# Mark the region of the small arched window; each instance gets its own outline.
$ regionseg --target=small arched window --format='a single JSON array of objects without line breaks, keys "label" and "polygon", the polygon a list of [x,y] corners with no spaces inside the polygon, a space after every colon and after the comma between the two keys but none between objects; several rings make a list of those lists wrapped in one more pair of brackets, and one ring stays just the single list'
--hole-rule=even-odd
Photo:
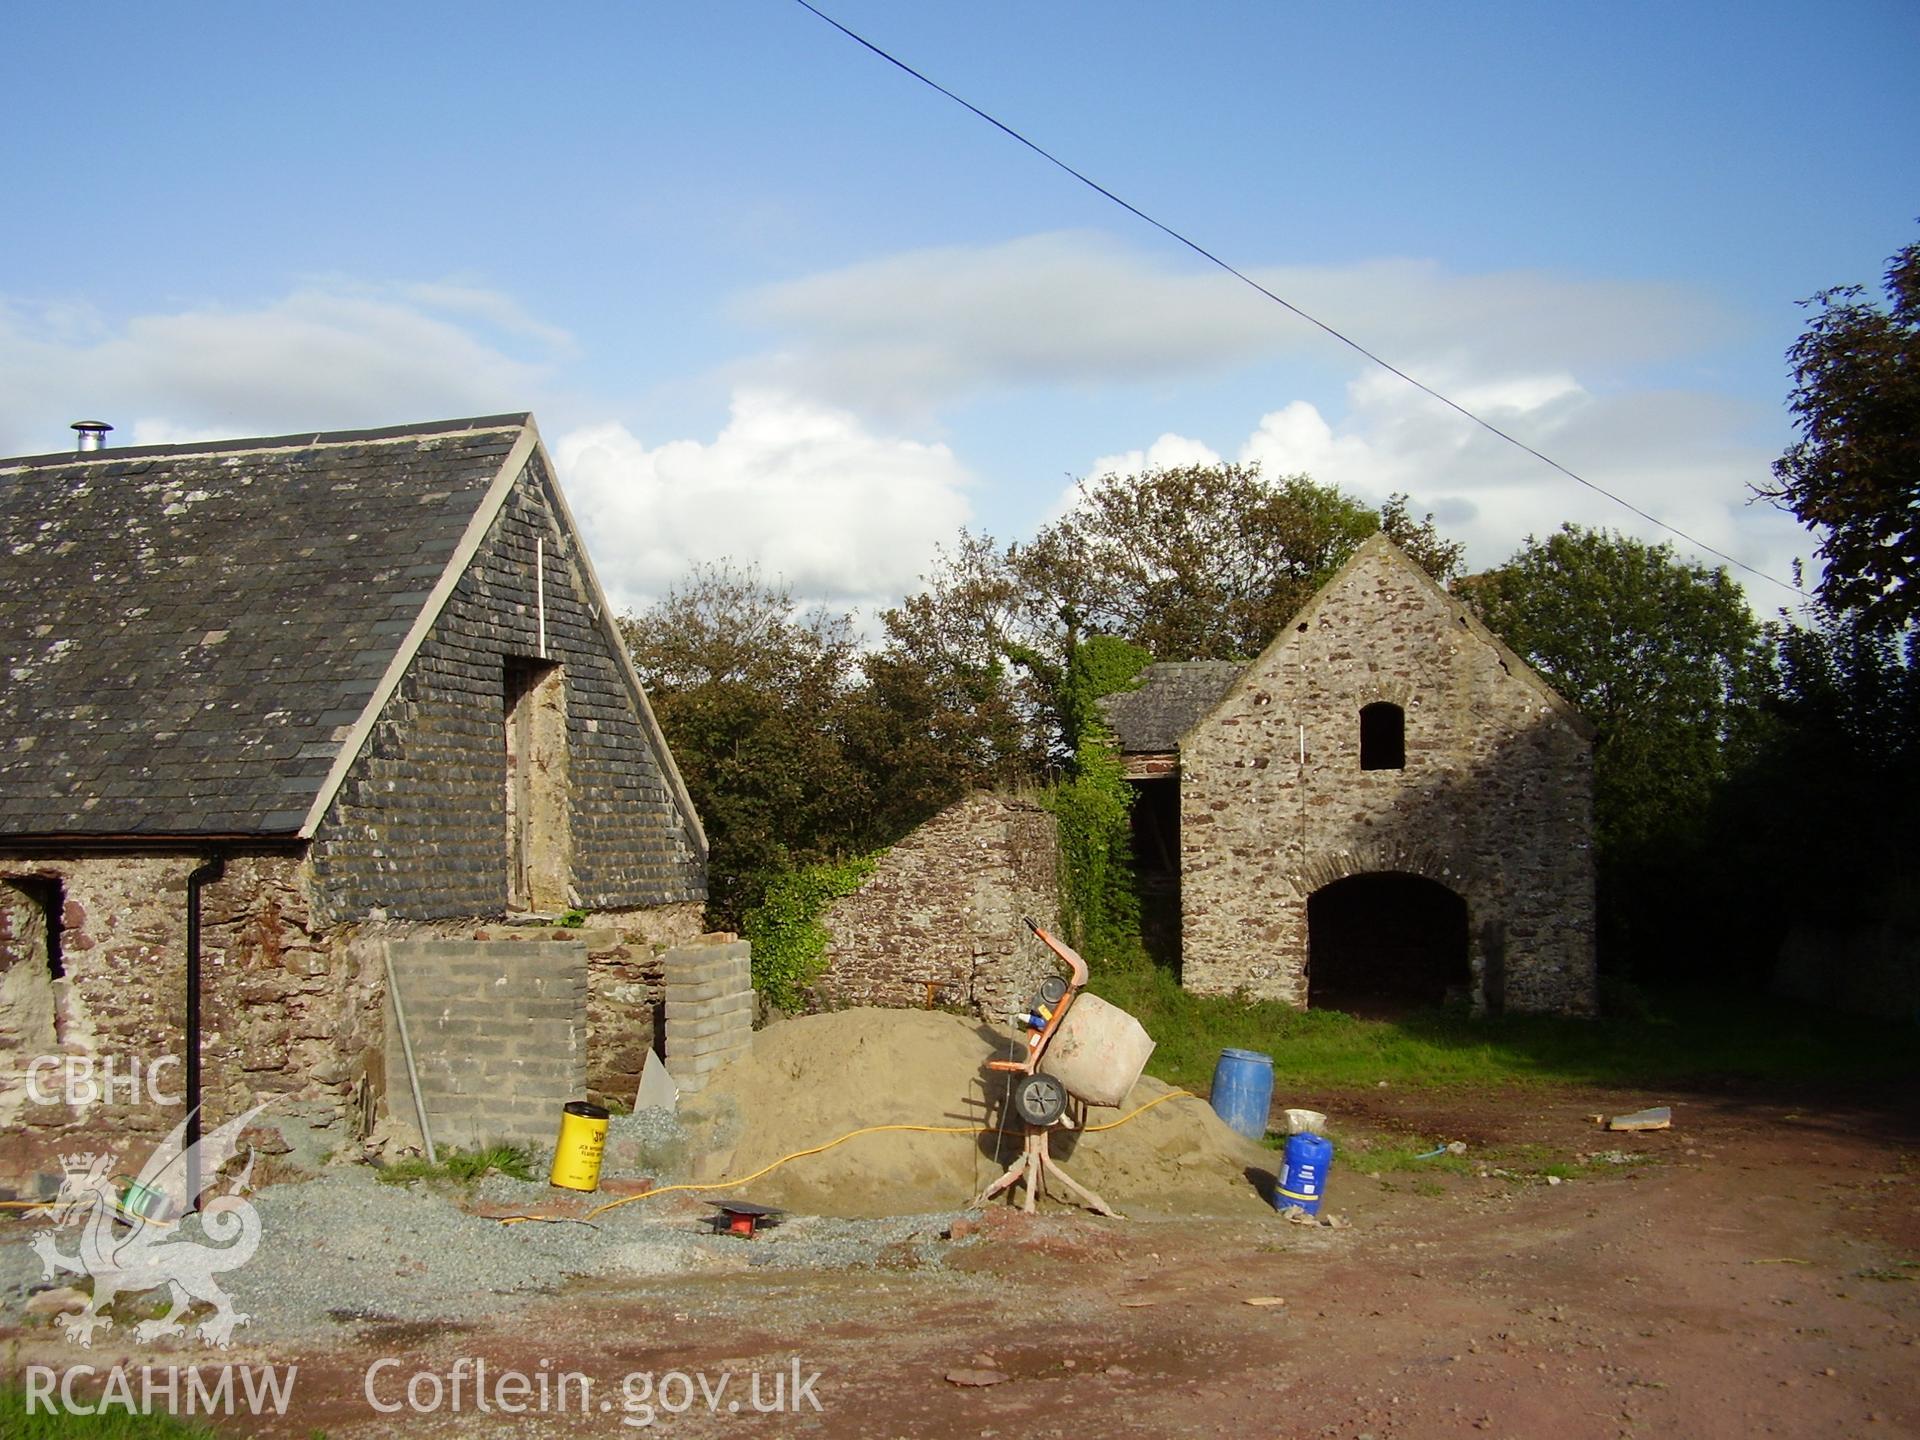
[{"label": "small arched window", "polygon": [[1401,706],[1388,702],[1377,702],[1363,707],[1360,712],[1360,769],[1368,770],[1405,769],[1405,714]]}]

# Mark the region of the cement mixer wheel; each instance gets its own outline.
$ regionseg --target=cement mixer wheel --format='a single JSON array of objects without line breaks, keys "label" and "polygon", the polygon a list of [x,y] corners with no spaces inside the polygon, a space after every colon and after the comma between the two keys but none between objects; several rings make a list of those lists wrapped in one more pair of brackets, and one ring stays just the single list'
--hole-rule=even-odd
[{"label": "cement mixer wheel", "polygon": [[1067,1101],[1067,1092],[1059,1080],[1048,1074],[1039,1073],[1020,1077],[1011,1091],[1012,1106],[1019,1119],[1028,1125],[1037,1128],[1047,1128],[1057,1123],[1064,1113]]}]

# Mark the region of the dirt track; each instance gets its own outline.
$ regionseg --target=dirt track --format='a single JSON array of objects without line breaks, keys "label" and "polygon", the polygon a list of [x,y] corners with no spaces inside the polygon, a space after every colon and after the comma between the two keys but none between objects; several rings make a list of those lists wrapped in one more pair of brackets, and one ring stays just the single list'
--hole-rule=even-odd
[{"label": "dirt track", "polygon": [[[1331,1207],[1353,1220],[1349,1230],[1303,1229],[1275,1221],[1108,1221],[1057,1211],[1032,1219],[997,1211],[939,1267],[798,1275],[760,1269],[720,1276],[577,1286],[471,1329],[370,1328],[325,1354],[302,1354],[296,1404],[283,1433],[340,1437],[408,1434],[619,1434],[646,1412],[618,1387],[627,1372],[736,1372],[716,1415],[654,1413],[654,1428],[684,1435],[1025,1436],[1220,1434],[1299,1436],[1695,1436],[1920,1434],[1920,1309],[1915,1106],[1822,1102],[1810,1094],[1624,1095],[1534,1090],[1439,1096],[1382,1091],[1318,1097],[1320,1107],[1351,1125],[1544,1157],[1616,1148],[1645,1153],[1648,1164],[1597,1167],[1555,1186],[1538,1179],[1390,1174],[1376,1181],[1336,1165]],[[585,1416],[510,1419],[497,1414],[374,1415],[363,1394],[368,1364],[393,1357],[375,1389],[389,1404],[416,1370],[445,1375],[460,1356],[536,1374],[542,1360],[592,1375],[601,1387]],[[790,1371],[796,1357],[822,1408],[783,1416],[750,1414],[747,1371]],[[1583,1117],[1670,1099],[1676,1128],[1642,1136],[1601,1136]],[[1006,1376],[987,1386],[960,1386],[946,1377],[967,1370]]]}]

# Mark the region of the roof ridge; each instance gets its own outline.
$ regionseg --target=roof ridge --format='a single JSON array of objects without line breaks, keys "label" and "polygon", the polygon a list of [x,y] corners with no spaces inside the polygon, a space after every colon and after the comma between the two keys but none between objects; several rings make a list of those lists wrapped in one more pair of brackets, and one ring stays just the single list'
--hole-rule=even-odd
[{"label": "roof ridge", "polygon": [[523,427],[532,422],[530,410],[366,429],[295,433],[277,436],[251,437],[160,445],[113,447],[87,452],[62,451],[0,459],[0,474],[19,469],[106,463],[132,458],[294,450],[445,435],[489,432]]}]

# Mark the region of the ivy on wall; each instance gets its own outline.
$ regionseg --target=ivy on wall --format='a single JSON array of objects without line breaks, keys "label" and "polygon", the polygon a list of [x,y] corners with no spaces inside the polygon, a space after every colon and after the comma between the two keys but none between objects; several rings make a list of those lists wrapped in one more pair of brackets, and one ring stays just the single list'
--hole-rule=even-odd
[{"label": "ivy on wall", "polygon": [[1045,801],[1056,817],[1059,832],[1061,918],[1073,943],[1091,958],[1116,958],[1138,947],[1140,909],[1132,862],[1130,812],[1134,788],[1125,780],[1121,755],[1097,703],[1101,697],[1126,688],[1152,658],[1148,651],[1115,637],[1094,635],[1074,644],[1067,664],[1062,708],[1074,746],[1070,775],[1052,788]]},{"label": "ivy on wall", "polygon": [[783,873],[768,883],[761,903],[749,910],[743,918],[742,933],[752,946],[752,983],[772,1006],[788,1010],[804,1009],[806,988],[824,971],[829,934],[821,919],[833,901],[854,892],[872,874],[879,857],[878,853],[842,861],[824,862]]},{"label": "ivy on wall", "polygon": [[1110,737],[1095,731],[1084,736],[1077,754],[1076,774],[1056,785],[1043,800],[1056,818],[1059,834],[1061,919],[1073,944],[1091,958],[1110,958],[1139,933],[1139,905],[1133,882],[1130,848],[1131,788],[1122,777],[1121,759]]}]

